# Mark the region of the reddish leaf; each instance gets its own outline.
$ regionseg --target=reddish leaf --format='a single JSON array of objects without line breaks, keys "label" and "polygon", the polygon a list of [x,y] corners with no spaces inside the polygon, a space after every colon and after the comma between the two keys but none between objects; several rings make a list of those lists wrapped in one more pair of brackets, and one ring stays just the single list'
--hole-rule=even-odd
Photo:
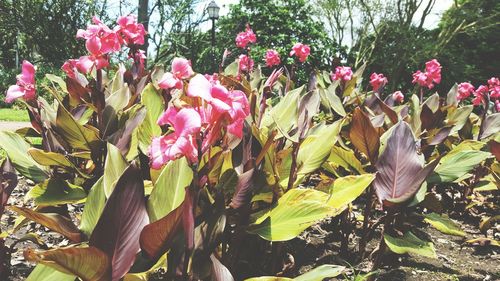
[{"label": "reddish leaf", "polygon": [[391,203],[401,203],[412,197],[417,191],[429,173],[433,171],[438,162],[436,161],[424,167],[417,153],[415,140],[410,127],[406,122],[400,121],[396,125],[388,139],[386,147],[376,163],[376,167],[378,172],[373,184],[380,202],[382,202],[386,205],[391,205]]},{"label": "reddish leaf", "polygon": [[246,206],[250,203],[251,198],[253,190],[255,187],[254,181],[255,171],[255,167],[243,173],[238,175],[238,183],[235,191],[232,198],[230,205],[231,208],[236,209]]},{"label": "reddish leaf", "polygon": [[43,264],[54,268],[65,273],[78,276],[85,281],[104,281],[110,279],[105,277],[109,274],[109,259],[107,255],[97,248],[90,246],[92,247],[76,247],[62,248],[45,251],[35,251],[31,249],[26,250],[24,253],[26,260]]},{"label": "reddish leaf", "polygon": [[150,259],[157,259],[171,247],[173,239],[180,229],[182,221],[182,215],[184,211],[184,203],[161,219],[145,226],[140,235],[140,245],[142,249]]},{"label": "reddish leaf", "polygon": [[135,114],[126,121],[123,127],[121,127],[118,131],[114,133],[109,137],[109,141],[117,147],[123,155],[126,155],[130,148],[131,141],[133,132],[143,121],[146,115],[146,108],[142,107],[135,112]]},{"label": "reddish leaf", "polygon": [[439,130],[428,143],[430,145],[436,145],[442,143],[449,135],[453,127],[451,126],[447,126],[449,127],[444,127]]},{"label": "reddish leaf", "polygon": [[9,159],[6,157],[0,166],[0,218],[4,211],[4,207],[8,200],[12,192],[18,183],[17,175],[13,166]]},{"label": "reddish leaf", "polygon": [[420,114],[421,124],[421,129],[424,130],[430,130],[430,129],[439,127],[443,122],[445,118],[445,113],[440,110],[439,109],[434,112],[432,110],[426,103],[422,107],[421,116]]},{"label": "reddish leaf", "polygon": [[500,143],[494,140],[492,140],[489,142],[490,152],[496,157],[497,161],[500,161]]},{"label": "reddish leaf", "polygon": [[142,229],[148,223],[148,219],[144,197],[144,187],[139,168],[135,164],[131,164],[124,172],[117,182],[115,187],[104,208],[101,216],[90,238],[90,245],[98,248],[105,252],[110,258],[111,262],[111,280],[119,280],[127,273],[134,262],[136,254],[140,251],[139,238]]},{"label": "reddish leaf", "polygon": [[376,97],[376,101],[381,110],[387,115],[393,124],[395,124],[397,123],[399,118],[398,117],[397,113],[385,103],[377,96]]},{"label": "reddish leaf", "polygon": [[371,162],[373,163],[377,160],[379,145],[380,145],[378,132],[374,127],[368,116],[364,114],[359,107],[355,109],[352,120],[349,135],[353,144],[358,150],[367,155]]},{"label": "reddish leaf", "polygon": [[27,218],[48,228],[63,235],[73,242],[77,243],[82,241],[81,232],[73,223],[70,219],[66,217],[56,213],[40,213],[27,208],[14,206],[11,206],[8,208]]}]

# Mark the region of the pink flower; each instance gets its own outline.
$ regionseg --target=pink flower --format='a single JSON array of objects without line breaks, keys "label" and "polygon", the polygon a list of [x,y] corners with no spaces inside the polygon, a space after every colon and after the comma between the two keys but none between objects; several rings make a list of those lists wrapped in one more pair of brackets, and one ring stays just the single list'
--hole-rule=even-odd
[{"label": "pink flower", "polygon": [[16,85],[10,86],[7,91],[5,101],[7,103],[12,103],[16,99],[22,97],[26,100],[30,100],[34,99],[36,95],[35,78],[35,69],[33,65],[28,61],[24,60],[22,64],[22,70],[21,74],[16,77],[17,81]]},{"label": "pink flower", "polygon": [[256,36],[255,34],[248,24],[247,23],[246,30],[243,32],[238,33],[235,40],[236,44],[237,47],[242,48],[246,48],[249,43],[255,43],[256,41]]},{"label": "pink flower", "polygon": [[66,74],[69,77],[73,79],[76,79],[76,73],[78,70],[78,60],[76,59],[70,59],[65,62],[64,63],[61,68]]},{"label": "pink flower", "polygon": [[83,56],[79,58],[76,64],[77,64],[78,71],[79,70],[84,73],[89,73],[92,69],[95,66],[96,70],[104,68],[108,66],[109,66],[109,61],[108,61],[106,56],[104,55],[92,55],[92,54],[88,56]]},{"label": "pink flower", "polygon": [[254,61],[248,56],[243,54],[239,56],[238,67],[240,73],[242,72],[247,73],[251,72],[254,66]]},{"label": "pink flower", "polygon": [[118,25],[115,29],[122,37],[124,41],[127,45],[144,45],[144,38],[146,34],[145,28],[142,23],[137,23],[137,19],[135,15],[129,15],[127,16],[122,16],[118,18],[117,23]]},{"label": "pink flower", "polygon": [[495,103],[495,108],[497,112],[500,112],[500,100],[496,100]]},{"label": "pink flower", "polygon": [[472,101],[473,105],[477,106],[482,104],[485,99],[485,95],[487,95],[488,91],[488,87],[483,85],[480,85],[474,93],[473,91],[474,98]]},{"label": "pink flower", "polygon": [[181,80],[191,77],[194,73],[191,67],[190,61],[186,59],[182,58],[174,58],[172,62],[171,72],[168,72],[164,74],[159,82],[160,88],[167,89],[173,88],[182,89],[183,85],[183,81]]},{"label": "pink flower", "polygon": [[177,159],[184,156],[193,163],[197,163],[198,151],[196,141],[196,134],[200,133],[201,125],[201,118],[198,112],[192,108],[183,108],[179,110],[171,106],[162,114],[158,120],[158,125],[171,125],[175,132],[160,137],[154,138],[150,147],[150,152],[151,165],[153,169],[159,169],[166,163],[171,160]]},{"label": "pink flower", "polygon": [[300,62],[305,62],[310,54],[310,47],[307,45],[301,43],[297,43],[292,47],[292,51],[290,52],[290,56],[296,55]]},{"label": "pink flower", "polygon": [[250,113],[249,104],[246,95],[242,92],[237,90],[229,91],[217,81],[211,82],[201,74],[198,74],[190,80],[187,91],[187,95],[191,97],[198,97],[205,101],[208,105],[203,118],[204,119],[204,123],[209,124],[209,127],[216,128],[226,123],[228,132],[241,138],[244,120]]},{"label": "pink flower", "polygon": [[279,54],[276,50],[275,50],[270,49],[266,51],[265,61],[267,66],[270,67],[274,66],[275,65],[279,65],[281,62]]},{"label": "pink flower", "polygon": [[458,90],[457,97],[458,101],[461,101],[469,97],[474,91],[474,87],[471,83],[465,82],[464,83],[460,83],[458,86]]},{"label": "pink flower", "polygon": [[339,80],[348,81],[352,79],[353,73],[351,68],[349,67],[339,66],[337,67],[336,67],[335,71],[336,72],[331,74],[331,79],[334,80]]},{"label": "pink flower", "polygon": [[441,66],[439,62],[435,59],[432,60],[427,62],[426,63],[425,71],[424,73],[419,70],[413,74],[413,78],[412,83],[417,83],[419,86],[424,87],[428,87],[426,88],[431,89],[435,86],[434,83],[438,85],[441,81]]},{"label": "pink flower", "polygon": [[77,38],[82,38],[86,39],[86,48],[92,55],[96,56],[100,56],[107,53],[120,50],[121,46],[119,37],[116,32],[112,30],[101,22],[95,15],[92,20],[94,24],[89,25],[85,31],[81,29],[77,31]]},{"label": "pink flower", "polygon": [[492,77],[492,78],[488,80],[490,95],[490,96],[492,99],[496,99],[500,98],[500,79],[496,77]]},{"label": "pink flower", "polygon": [[403,102],[404,98],[404,96],[402,92],[401,91],[397,91],[392,94],[392,98],[397,102],[399,103]]},{"label": "pink flower", "polygon": [[373,88],[373,91],[378,92],[379,89],[387,84],[388,82],[387,78],[382,74],[378,74],[374,72],[374,73],[371,74],[369,83],[370,83]]}]

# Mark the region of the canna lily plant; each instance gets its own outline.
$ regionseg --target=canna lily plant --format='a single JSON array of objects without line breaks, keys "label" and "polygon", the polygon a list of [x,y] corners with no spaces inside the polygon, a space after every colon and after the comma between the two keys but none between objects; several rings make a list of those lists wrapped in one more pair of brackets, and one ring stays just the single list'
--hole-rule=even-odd
[{"label": "canna lily plant", "polygon": [[[356,229],[353,212],[363,213],[359,254],[363,256],[367,243],[378,225],[384,224],[375,267],[379,265],[386,248],[398,254],[412,252],[428,254],[432,244],[407,231],[409,219],[415,217],[445,231],[462,234],[450,219],[424,206],[436,194],[445,194],[451,184],[463,187],[463,200],[469,200],[474,185],[484,176],[478,167],[491,170],[489,181],[498,181],[499,168],[492,155],[498,158],[498,113],[487,104],[496,97],[487,91],[481,118],[473,112],[473,105],[459,106],[459,88],[455,86],[445,98],[433,93],[425,102],[422,93],[440,81],[441,67],[436,60],[427,64],[426,71],[414,74],[421,98],[413,94],[405,104],[401,91],[383,97],[387,77],[374,73],[369,79],[374,91],[363,91],[361,80],[364,66],[355,72],[348,67],[338,67],[334,73],[313,72],[308,84],[295,88],[276,51],[269,50],[264,59],[268,67],[274,67],[267,78],[246,53],[218,74],[197,74],[187,59],[175,57],[169,70],[157,65],[149,73],[145,68],[145,58],[139,47],[144,43],[145,29],[133,16],[119,17],[116,27],[110,28],[95,17],[86,30],[78,30],[77,37],[85,40],[88,54],[64,63],[65,78],[48,75],[51,85],[42,86],[54,97],[52,102],[36,96],[33,65],[24,61],[22,74],[7,93],[7,102],[18,98],[25,103],[31,119],[31,127],[12,132],[0,131],[0,145],[8,154],[1,166],[0,212],[6,208],[18,214],[20,223],[3,233],[14,233],[30,220],[70,240],[69,246],[46,249],[28,249],[23,252],[26,259],[37,264],[28,280],[144,280],[161,267],[169,277],[193,280],[241,280],[255,276],[249,267],[262,266],[262,274],[273,275],[282,270],[279,257],[284,254],[278,243],[294,239],[310,226],[326,218],[334,218],[331,223],[339,229],[343,251],[349,251],[349,239]],[[17,184],[16,172],[36,184],[25,196],[33,201],[35,208],[7,205],[7,199]],[[311,280],[337,276],[347,270],[342,266],[324,265],[296,279]],[[256,35],[248,26],[235,40],[241,49],[256,42]],[[297,42],[289,54],[305,64],[311,47]],[[115,67],[109,62],[124,50],[131,61]],[[0,258],[7,257],[16,248],[4,246],[2,239]],[[68,213],[69,205],[83,208],[81,214]],[[41,145],[33,145],[28,138],[41,138]],[[382,217],[375,220],[375,209],[382,209]]]}]

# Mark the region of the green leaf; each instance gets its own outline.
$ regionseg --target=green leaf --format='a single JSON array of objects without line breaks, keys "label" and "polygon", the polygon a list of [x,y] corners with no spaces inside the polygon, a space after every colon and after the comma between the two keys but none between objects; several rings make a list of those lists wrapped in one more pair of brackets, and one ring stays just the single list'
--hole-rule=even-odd
[{"label": "green leaf", "polygon": [[295,281],[321,281],[325,279],[326,278],[332,278],[337,276],[343,273],[345,269],[345,267],[336,265],[321,265],[304,274],[301,275],[293,279]]},{"label": "green leaf", "polygon": [[500,131],[500,113],[496,113],[488,115],[484,121],[483,127],[483,131],[480,137],[481,140],[487,138]]},{"label": "green leaf", "polygon": [[104,191],[107,199],[110,196],[118,180],[128,166],[127,162],[122,155],[119,149],[113,145],[107,142],[107,153],[105,162],[103,179]]},{"label": "green leaf", "polygon": [[236,76],[238,75],[238,62],[236,59],[235,61],[228,65],[224,70],[224,75],[229,76],[227,75]]},{"label": "green leaf", "polygon": [[160,126],[156,124],[158,119],[165,109],[164,102],[162,97],[156,90],[150,82],[144,89],[141,95],[141,102],[146,108],[147,112],[146,117],[142,123],[139,127],[138,134],[139,146],[141,150],[144,154],[148,154],[148,149],[151,143],[152,137],[160,136],[162,132]]},{"label": "green leaf", "polygon": [[272,130],[273,123],[277,123],[275,124],[284,131],[287,132],[296,124],[298,116],[298,104],[299,98],[305,87],[303,86],[288,92],[278,103],[269,110],[265,112],[261,123],[261,127],[267,127]]},{"label": "green leaf", "polygon": [[457,132],[462,129],[469,117],[472,112],[473,108],[472,104],[471,105],[465,106],[455,109],[453,109],[448,115],[447,120],[448,118],[447,124],[452,125],[453,125],[453,127],[450,132],[450,135]]},{"label": "green leaf", "polygon": [[458,236],[465,236],[465,234],[452,220],[447,217],[445,217],[435,213],[431,213],[429,214],[425,214],[424,217],[425,217],[424,221],[428,223],[441,232],[446,234]]},{"label": "green leaf", "polygon": [[482,162],[492,155],[488,152],[479,151],[473,150],[464,150],[455,153],[451,153],[443,157],[433,173],[428,179],[428,182],[432,183],[443,182],[453,182],[466,174]]},{"label": "green leaf", "polygon": [[30,148],[28,151],[29,155],[38,163],[41,165],[46,166],[58,166],[62,167],[73,168],[74,166],[68,159],[65,155],[58,153],[52,152],[48,152],[38,149],[34,148]]},{"label": "green leaf", "polygon": [[151,222],[157,221],[165,216],[180,205],[183,201],[185,197],[185,188],[191,184],[193,177],[193,172],[185,157],[172,161],[168,162],[163,168],[155,184],[152,192],[147,203],[148,214]]},{"label": "green leaf", "polygon": [[56,129],[59,134],[72,148],[77,149],[86,150],[90,150],[96,146],[99,139],[97,129],[81,125],[64,107],[65,106],[60,105],[57,110],[56,125],[57,123]]},{"label": "green leaf", "polygon": [[337,86],[338,88],[339,82],[340,81],[336,81],[328,87],[325,92],[326,97],[329,104],[332,109],[338,114],[344,118],[347,114],[343,106],[341,99],[337,96],[336,91]]},{"label": "green leaf", "polygon": [[326,218],[334,213],[335,209],[330,206],[326,203],[328,199],[329,195],[323,192],[312,189],[292,189],[283,195],[272,209],[257,219],[247,230],[251,233],[256,234],[269,241],[284,241],[293,239],[301,233],[308,227],[322,219]]},{"label": "green leaf", "polygon": [[34,160],[28,153],[30,146],[22,137],[15,133],[7,131],[0,131],[0,146],[5,152],[17,171],[26,177],[36,182],[43,182],[48,176],[47,170],[36,162]]},{"label": "green leaf", "polygon": [[340,166],[347,170],[352,172],[355,171],[360,174],[366,173],[363,168],[361,162],[357,158],[352,150],[347,150],[341,147],[337,146],[333,146],[330,155],[327,160],[324,166],[325,169],[332,173],[335,173],[334,169],[339,166]]},{"label": "green leaf", "polygon": [[417,237],[411,232],[406,232],[403,237],[399,238],[395,238],[388,235],[384,233],[384,239],[386,244],[392,252],[399,254],[403,254],[410,253],[419,255],[431,258],[437,258],[433,243],[431,242],[424,241]]},{"label": "green leaf", "polygon": [[30,190],[27,194],[29,198],[33,198],[36,205],[43,206],[51,206],[63,204],[74,203],[79,201],[87,197],[87,193],[85,191],[82,187],[71,184],[66,181],[62,180],[58,178],[52,178],[50,179],[38,184]]},{"label": "green leaf", "polygon": [[26,281],[55,281],[53,280],[62,281],[74,281],[76,277],[77,276],[67,274],[59,271],[54,268],[47,266],[43,264],[38,264],[30,274],[27,278]]},{"label": "green leaf", "polygon": [[106,197],[104,191],[103,180],[102,176],[92,187],[89,193],[83,210],[82,217],[80,225],[80,230],[90,237],[101,215],[105,205]]},{"label": "green leaf", "polygon": [[294,185],[298,185],[303,180],[305,176],[317,170],[321,166],[328,156],[332,147],[336,142],[342,126],[344,119],[341,119],[329,125],[321,125],[301,143],[297,156],[297,163],[298,167],[297,174],[297,179]]},{"label": "green leaf", "polygon": [[266,276],[263,276],[259,277],[255,277],[247,279],[244,280],[246,281],[291,281],[295,280],[290,278],[284,277]]},{"label": "green leaf", "polygon": [[332,207],[336,209],[342,209],[346,206],[352,202],[361,195],[364,191],[372,182],[375,178],[375,174],[365,174],[357,176],[348,176],[340,178],[335,179],[331,187],[330,198],[327,203]]}]

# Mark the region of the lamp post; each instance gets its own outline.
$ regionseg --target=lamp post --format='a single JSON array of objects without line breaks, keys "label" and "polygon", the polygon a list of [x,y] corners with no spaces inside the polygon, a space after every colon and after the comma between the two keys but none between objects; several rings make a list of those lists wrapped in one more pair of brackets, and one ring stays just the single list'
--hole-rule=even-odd
[{"label": "lamp post", "polygon": [[219,7],[214,0],[212,0],[207,7],[207,10],[209,17],[212,21],[212,32],[211,36],[212,52],[212,57],[214,62],[216,61],[215,58],[215,20],[219,18],[219,12],[220,8]]}]

